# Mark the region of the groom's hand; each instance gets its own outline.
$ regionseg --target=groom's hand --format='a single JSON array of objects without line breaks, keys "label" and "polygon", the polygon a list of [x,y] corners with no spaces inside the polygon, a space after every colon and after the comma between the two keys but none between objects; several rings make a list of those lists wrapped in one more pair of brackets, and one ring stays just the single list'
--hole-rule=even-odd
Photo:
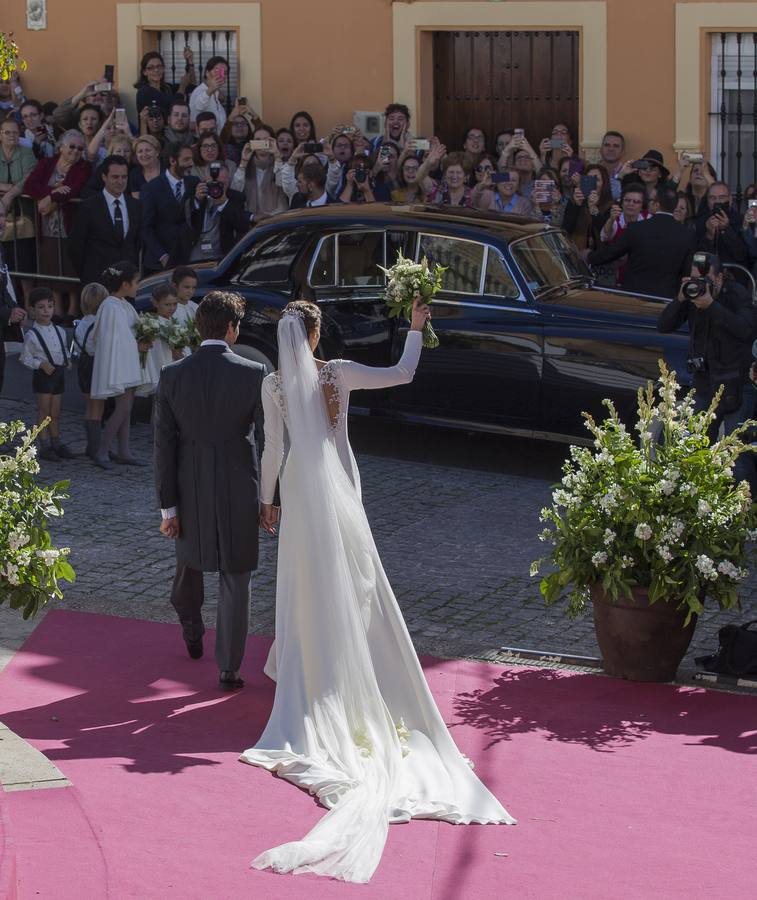
[{"label": "groom's hand", "polygon": [[177,516],[175,516],[161,520],[160,530],[161,534],[172,539],[176,539],[179,534],[179,521]]},{"label": "groom's hand", "polygon": [[260,526],[271,535],[276,535],[275,525],[277,524],[279,516],[279,508],[270,504],[260,503]]}]

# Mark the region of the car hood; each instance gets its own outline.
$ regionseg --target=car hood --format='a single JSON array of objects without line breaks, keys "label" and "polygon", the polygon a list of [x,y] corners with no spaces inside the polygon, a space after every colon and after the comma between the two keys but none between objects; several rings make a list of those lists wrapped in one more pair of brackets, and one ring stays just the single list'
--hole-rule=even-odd
[{"label": "car hood", "polygon": [[[544,307],[560,315],[569,315],[575,312],[583,313],[586,317],[600,319],[615,319],[619,317],[633,319],[635,324],[647,324],[651,327],[656,327],[657,320],[663,307],[668,301],[660,299],[599,289],[586,288],[569,290],[566,294],[544,300]],[[639,322],[645,318],[647,322]]]}]

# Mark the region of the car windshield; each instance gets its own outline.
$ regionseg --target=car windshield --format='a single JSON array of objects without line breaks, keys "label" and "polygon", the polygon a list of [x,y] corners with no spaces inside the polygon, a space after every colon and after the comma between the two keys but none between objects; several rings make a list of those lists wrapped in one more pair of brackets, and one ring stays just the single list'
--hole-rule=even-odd
[{"label": "car windshield", "polygon": [[535,297],[554,288],[565,286],[576,280],[591,279],[591,272],[580,257],[576,248],[562,232],[548,232],[514,242],[510,246],[513,259],[519,267],[525,281]]}]

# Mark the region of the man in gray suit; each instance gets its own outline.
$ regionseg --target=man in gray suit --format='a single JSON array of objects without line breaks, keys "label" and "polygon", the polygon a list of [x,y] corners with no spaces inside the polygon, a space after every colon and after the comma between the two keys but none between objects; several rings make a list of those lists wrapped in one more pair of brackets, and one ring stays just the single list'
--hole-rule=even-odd
[{"label": "man in gray suit", "polygon": [[177,564],[171,599],[179,617],[190,658],[200,658],[203,653],[203,572],[219,572],[219,599],[217,612],[216,661],[220,672],[219,685],[226,691],[243,686],[239,673],[249,624],[249,587],[251,571],[257,567],[259,514],[257,438],[262,439],[261,385],[265,374],[264,367],[231,352],[245,309],[241,296],[214,290],[202,300],[194,320],[203,343],[195,354],[163,368],[156,394],[154,418],[156,483],[162,517],[161,533],[175,540]]}]

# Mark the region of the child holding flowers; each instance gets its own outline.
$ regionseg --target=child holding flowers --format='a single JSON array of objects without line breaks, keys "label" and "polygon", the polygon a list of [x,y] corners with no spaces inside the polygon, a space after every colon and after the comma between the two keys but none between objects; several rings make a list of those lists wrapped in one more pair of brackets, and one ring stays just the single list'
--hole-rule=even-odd
[{"label": "child holding flowers", "polygon": [[175,318],[178,300],[173,283],[157,285],[152,291],[152,302],[155,312],[147,315],[156,320],[157,328],[156,335],[151,347],[147,352],[143,366],[143,383],[136,393],[142,396],[148,396],[155,393],[162,367],[189,354],[186,330]]},{"label": "child holding flowers", "polygon": [[139,354],[149,349],[149,342],[139,342],[135,334],[138,316],[130,300],[135,296],[139,279],[138,268],[128,260],[111,264],[103,273],[102,282],[109,294],[98,309],[93,333],[95,350],[90,397],[94,399],[114,398],[115,408],[102,433],[94,461],[99,467],[108,470],[114,468],[110,457],[110,450],[116,436],[118,440],[118,453],[115,457],[116,462],[123,465],[146,465],[131,454],[129,443],[130,435],[130,419],[135,389],[142,384],[143,377]]}]

